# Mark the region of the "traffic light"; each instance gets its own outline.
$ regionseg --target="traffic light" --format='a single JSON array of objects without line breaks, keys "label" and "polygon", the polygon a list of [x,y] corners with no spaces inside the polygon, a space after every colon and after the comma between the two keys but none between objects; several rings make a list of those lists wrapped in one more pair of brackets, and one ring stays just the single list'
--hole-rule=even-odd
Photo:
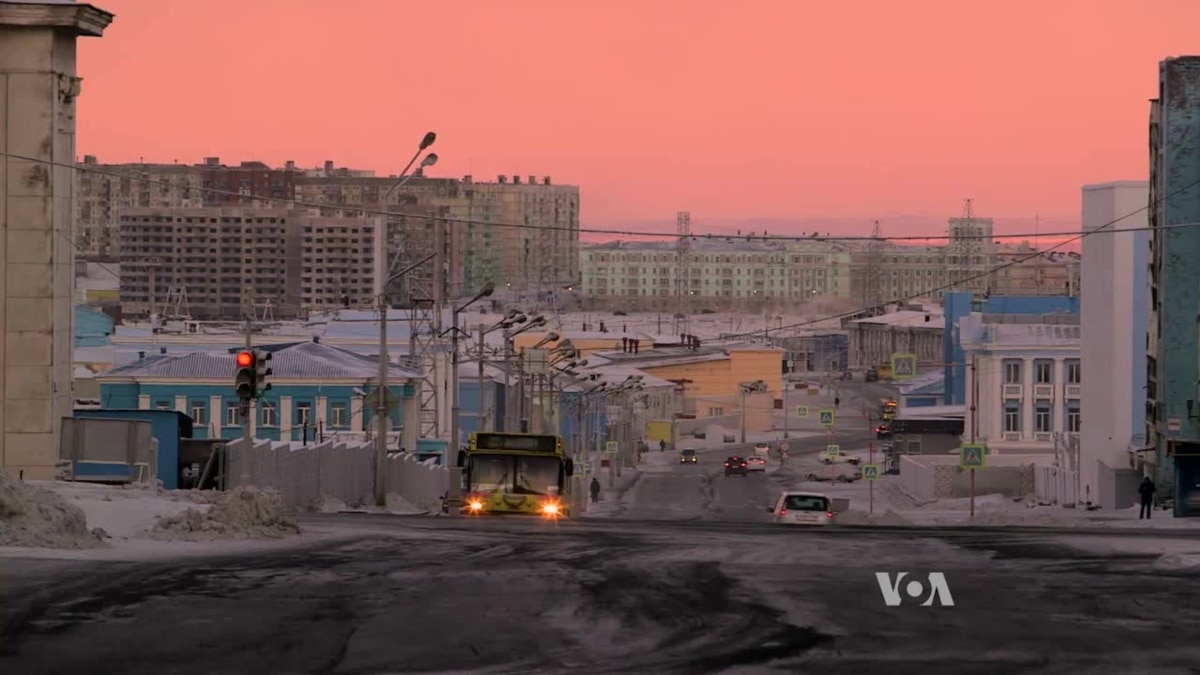
[{"label": "traffic light", "polygon": [[242,400],[248,400],[255,398],[256,388],[256,371],[255,354],[249,351],[242,351],[237,354],[236,360],[237,366],[235,385],[238,398]]},{"label": "traffic light", "polygon": [[265,351],[257,351],[252,355],[254,356],[255,378],[255,397],[260,398],[264,395],[266,391],[271,389],[271,385],[268,379],[273,371],[268,365],[272,358],[272,353]]}]

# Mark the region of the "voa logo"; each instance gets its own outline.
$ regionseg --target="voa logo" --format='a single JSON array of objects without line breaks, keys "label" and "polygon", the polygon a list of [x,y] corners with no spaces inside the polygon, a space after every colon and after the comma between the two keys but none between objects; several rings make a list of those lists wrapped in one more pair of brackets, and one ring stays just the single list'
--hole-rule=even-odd
[{"label": "voa logo", "polygon": [[880,590],[886,605],[890,607],[900,606],[904,601],[904,595],[913,600],[918,600],[925,597],[920,606],[932,606],[936,604],[949,607],[955,606],[952,595],[943,572],[930,572],[925,582],[913,578],[903,585],[903,595],[901,591],[901,585],[909,573],[903,572],[893,575],[886,572],[877,572],[876,576]]}]

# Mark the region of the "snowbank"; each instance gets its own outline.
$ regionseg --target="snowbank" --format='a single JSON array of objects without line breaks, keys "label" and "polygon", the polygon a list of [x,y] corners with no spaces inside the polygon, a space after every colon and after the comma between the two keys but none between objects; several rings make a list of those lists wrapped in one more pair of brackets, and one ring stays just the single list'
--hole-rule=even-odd
[{"label": "snowbank", "polygon": [[177,515],[161,517],[148,535],[153,539],[190,541],[220,539],[274,539],[300,533],[300,528],[295,521],[285,517],[283,499],[277,492],[245,487],[239,487],[227,493],[225,497],[206,510],[189,508]]},{"label": "snowbank", "polygon": [[89,531],[85,512],[79,507],[70,503],[61,496],[48,489],[16,480],[0,470],[0,546],[76,549],[104,547],[100,533]]},{"label": "snowbank", "polygon": [[1151,567],[1156,570],[1167,571],[1188,571],[1200,569],[1200,554],[1190,553],[1192,554],[1169,554],[1159,557]]},{"label": "snowbank", "polygon": [[893,510],[889,509],[881,514],[870,514],[865,511],[852,510],[838,513],[834,520],[835,524],[844,525],[903,526],[908,526],[914,524],[909,520]]}]

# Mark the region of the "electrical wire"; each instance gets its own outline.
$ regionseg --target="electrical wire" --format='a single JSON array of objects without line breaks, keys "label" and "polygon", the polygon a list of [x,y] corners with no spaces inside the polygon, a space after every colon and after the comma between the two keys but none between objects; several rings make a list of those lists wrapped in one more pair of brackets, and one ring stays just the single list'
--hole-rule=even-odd
[{"label": "electrical wire", "polygon": [[[829,316],[773,327],[765,327],[761,330],[737,334],[723,334],[724,339],[740,339],[761,336],[765,338],[770,331],[795,330],[820,323],[860,316],[883,305],[900,303],[920,298],[925,298],[940,292],[953,290],[968,282],[986,278],[1001,270],[1016,266],[1031,259],[1107,230],[1113,225],[1148,210],[1152,204],[1160,204],[1172,197],[1200,185],[1200,178],[1180,188],[1157,199],[1134,211],[1127,213],[1096,228],[1079,233],[1070,239],[1058,243],[1044,250],[1031,253],[992,267],[984,272],[970,276],[917,293],[912,294],[877,305]],[[1170,226],[1144,228],[1151,230],[1170,229]],[[1200,224],[1188,223],[1181,226],[1195,227]]]},{"label": "electrical wire", "polygon": [[[407,219],[442,222],[460,225],[478,225],[509,229],[526,229],[664,240],[677,239],[684,236],[677,233],[657,233],[642,231],[601,228],[569,227],[556,225],[518,224],[475,219],[372,209],[359,206],[300,201],[286,198],[244,194],[240,192],[200,186],[182,186],[168,181],[158,180],[80,164],[53,161],[0,151],[0,156],[60,168],[69,168],[80,172],[136,181],[140,183],[208,194],[276,203],[301,209],[333,209],[367,216],[400,217]],[[948,240],[947,235],[914,235],[873,237],[869,235],[759,235],[747,234],[690,234],[686,236],[694,240],[744,240],[748,242],[864,242],[875,241],[928,243]],[[1067,231],[955,236],[960,240],[980,239],[989,240],[1075,237],[1079,231]],[[1148,231],[1149,227],[1111,229],[1109,233]],[[1160,227],[1166,229],[1200,226],[1200,222]]]}]

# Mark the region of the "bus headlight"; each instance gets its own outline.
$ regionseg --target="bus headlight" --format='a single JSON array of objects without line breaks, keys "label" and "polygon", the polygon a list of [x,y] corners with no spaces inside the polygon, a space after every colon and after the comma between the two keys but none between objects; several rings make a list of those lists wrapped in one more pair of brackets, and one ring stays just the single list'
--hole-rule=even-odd
[{"label": "bus headlight", "polygon": [[550,516],[555,516],[559,515],[560,511],[559,506],[554,503],[545,503],[542,507],[542,511],[543,515]]},{"label": "bus headlight", "polygon": [[468,507],[471,512],[480,512],[483,508],[483,503],[478,500],[472,500],[468,502]]}]

